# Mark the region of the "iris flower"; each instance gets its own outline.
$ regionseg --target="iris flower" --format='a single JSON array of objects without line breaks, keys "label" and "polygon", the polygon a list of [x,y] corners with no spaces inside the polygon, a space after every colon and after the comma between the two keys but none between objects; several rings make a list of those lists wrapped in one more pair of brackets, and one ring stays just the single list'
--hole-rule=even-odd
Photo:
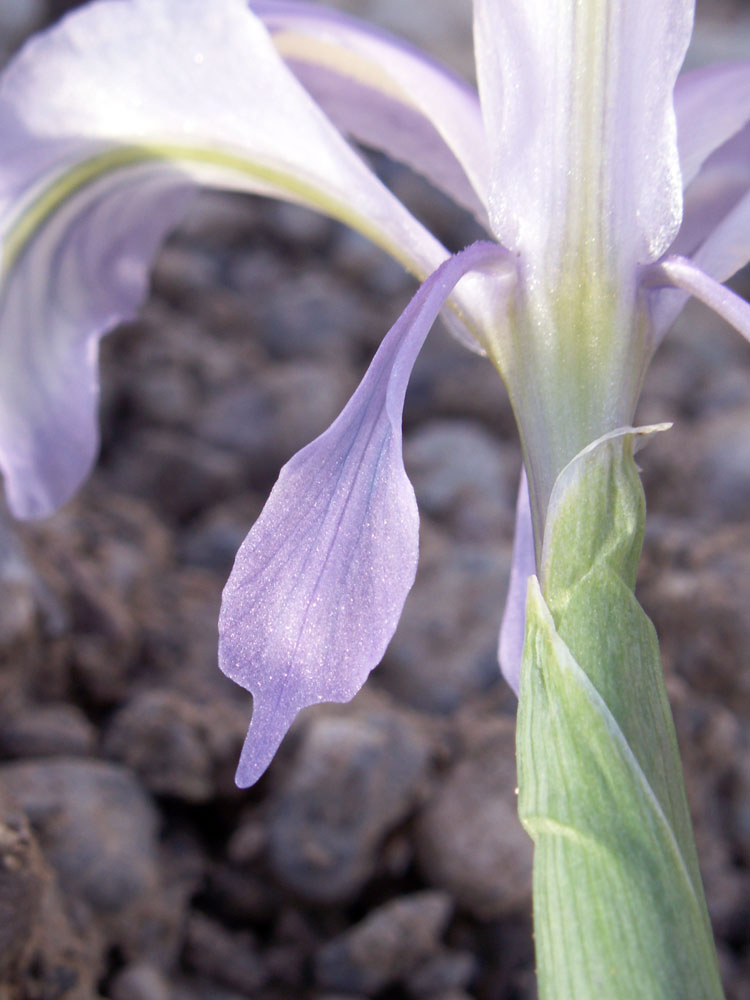
[{"label": "iris flower", "polygon": [[[90,470],[97,451],[97,347],[101,335],[134,313],[146,296],[149,268],[164,237],[180,222],[200,184],[282,198],[319,210],[350,225],[390,253],[424,283],[382,343],[352,400],[329,429],[289,461],[240,551],[224,594],[220,625],[220,668],[254,695],[253,714],[237,780],[247,786],[263,772],[296,714],[308,704],[352,698],[387,648],[415,575],[418,551],[418,510],[402,461],[401,418],[407,382],[418,351],[440,310],[458,337],[497,366],[518,419],[526,472],[520,488],[514,564],[499,648],[503,671],[517,688],[526,580],[535,570],[551,489],[562,467],[590,443],[631,423],[648,361],[690,295],[699,298],[750,339],[750,307],[722,284],[750,259],[750,63],[698,69],[677,78],[692,30],[694,0],[474,0],[478,92],[412,48],[343,15],[303,3],[227,0],[96,0],[29,42],[4,72],[0,88],[0,236],[0,463],[10,508],[19,518],[43,517],[70,498]],[[351,143],[381,150],[414,169],[476,216],[489,238],[453,257],[373,174]]]}]

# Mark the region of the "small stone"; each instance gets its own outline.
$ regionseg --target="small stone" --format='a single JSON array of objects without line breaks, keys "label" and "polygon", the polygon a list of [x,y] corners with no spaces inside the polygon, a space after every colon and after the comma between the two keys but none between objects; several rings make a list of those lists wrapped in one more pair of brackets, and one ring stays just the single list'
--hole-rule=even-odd
[{"label": "small stone", "polygon": [[416,582],[408,598],[398,627],[375,678],[375,683],[383,685],[393,695],[413,708],[436,713],[451,713],[470,698],[500,683],[497,648],[502,608],[507,588],[511,562],[510,545],[454,544],[423,517],[420,531],[421,553]]},{"label": "small stone", "polygon": [[339,715],[319,715],[311,721],[301,741],[289,778],[273,802],[269,836],[271,862],[278,877],[305,899],[316,902],[343,902],[352,899],[374,871],[376,851],[386,834],[404,818],[416,802],[425,772],[427,757],[426,742],[408,718],[385,708]]},{"label": "small stone", "polygon": [[271,358],[291,361],[302,358],[329,360],[334,362],[351,357],[363,324],[368,319],[363,314],[360,300],[334,276],[324,271],[307,270],[301,274],[294,273],[284,282],[282,295],[264,296],[258,307],[258,326],[261,340]]},{"label": "small stone", "polygon": [[750,493],[750,406],[746,405],[727,411],[699,424],[695,438],[695,446],[699,453],[695,482],[705,496],[705,506],[719,522],[731,521],[745,522],[748,514],[748,497]]},{"label": "small stone", "polygon": [[6,1000],[46,999],[65,1000],[91,1000],[95,997],[94,982],[100,970],[99,942],[95,934],[86,935],[85,941],[78,927],[75,932],[64,910],[56,879],[46,863],[26,816],[6,787],[0,783],[0,995]]},{"label": "small stone", "polygon": [[300,448],[326,429],[342,409],[354,386],[350,374],[337,366],[310,361],[280,363],[269,369],[262,383],[244,383],[229,388],[211,401],[199,419],[200,434],[213,445],[236,452],[244,458],[249,472],[257,482],[263,469],[272,474],[268,478],[273,480],[280,465]]},{"label": "small stone", "polygon": [[135,771],[154,794],[166,794],[191,802],[204,802],[213,794],[213,770],[207,718],[202,706],[192,703],[179,693],[165,690],[149,690],[134,696],[111,720],[104,739],[104,749],[109,756],[126,764]]},{"label": "small stone", "polygon": [[321,213],[308,208],[290,203],[278,202],[269,207],[271,215],[270,224],[278,237],[296,243],[304,244],[306,248],[316,244],[323,244],[329,240],[335,225],[331,220]]},{"label": "small stone", "polygon": [[447,991],[458,990],[468,986],[478,973],[478,961],[475,955],[464,951],[453,951],[446,949],[429,958],[424,964],[414,969],[407,979],[406,986],[411,996],[418,1000],[445,995]]},{"label": "small stone", "polygon": [[4,788],[0,785],[0,985],[16,977],[24,955],[28,952],[39,918],[46,874],[38,848],[25,815]]},{"label": "small stone", "polygon": [[109,994],[112,1000],[172,1000],[172,995],[169,983],[158,969],[149,963],[134,963],[123,968],[116,976],[111,985]]},{"label": "small stone", "polygon": [[230,990],[235,990],[244,996],[255,997],[265,981],[266,975],[253,939],[248,933],[231,933],[220,924],[195,910],[190,914],[186,932],[184,956],[186,965],[200,975]]},{"label": "small stone", "polygon": [[113,914],[141,901],[157,884],[156,834],[157,818],[153,805],[129,771],[111,764],[75,759],[11,762],[0,767],[0,777],[27,814],[36,832],[45,855],[56,871],[64,893],[85,903],[99,915]]},{"label": "small stone", "polygon": [[448,895],[442,892],[426,891],[402,897],[379,907],[347,932],[322,946],[316,955],[315,972],[318,983],[326,988],[363,993],[370,996],[390,984],[401,981],[438,948],[438,943],[452,914],[452,903]]},{"label": "small stone", "polygon": [[518,821],[515,788],[515,721],[499,717],[493,723],[481,744],[447,774],[418,819],[416,829],[416,846],[418,863],[431,884],[449,891],[461,906],[479,919],[486,920],[526,908],[530,905],[532,853],[532,843]]},{"label": "small stone", "polygon": [[639,588],[640,599],[662,638],[661,651],[667,672],[674,671],[688,682],[695,691],[717,697],[741,714],[750,712],[750,673],[743,669],[750,646],[750,621],[747,611],[750,601],[750,526],[744,523],[708,530],[705,525],[679,520],[651,518]]},{"label": "small stone", "polygon": [[236,455],[209,444],[179,430],[148,430],[131,436],[128,450],[121,449],[110,470],[111,483],[123,493],[156,504],[162,516],[179,521],[187,520],[215,501],[232,494],[240,477],[241,470]]},{"label": "small stone", "polygon": [[96,730],[79,708],[72,704],[62,703],[53,705],[17,705],[12,707],[4,706],[0,713],[0,755],[10,758],[77,756],[87,756],[93,752],[96,742]]},{"label": "small stone", "polygon": [[518,488],[519,466],[516,449],[499,441],[476,422],[457,420],[440,420],[427,423],[407,437],[404,450],[405,464],[415,490],[420,510],[449,529],[454,537],[468,541],[498,541],[512,534],[516,493]]},{"label": "small stone", "polygon": [[368,1000],[360,994],[342,993],[331,993],[327,992],[325,993],[318,993],[314,994],[313,1000]]}]

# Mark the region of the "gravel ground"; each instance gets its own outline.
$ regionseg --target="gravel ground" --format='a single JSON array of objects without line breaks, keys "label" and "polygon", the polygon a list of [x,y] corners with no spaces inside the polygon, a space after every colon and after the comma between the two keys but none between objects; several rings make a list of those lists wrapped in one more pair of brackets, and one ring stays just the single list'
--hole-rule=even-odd
[{"label": "gravel ground", "polygon": [[[206,194],[160,256],[149,301],[139,321],[103,342],[102,456],[82,494],[52,519],[33,525],[9,525],[0,547],[0,1000],[472,1000],[530,1000],[535,996],[530,918],[530,848],[515,813],[514,699],[498,676],[494,648],[510,562],[514,495],[520,460],[510,407],[493,369],[436,329],[421,355],[407,396],[405,454],[422,512],[420,572],[387,658],[352,705],[320,707],[301,716],[266,776],[251,791],[238,792],[232,778],[250,712],[250,698],[216,670],[216,624],[220,594],[236,550],[286,458],[328,424],[352,390],[382,336],[413,293],[413,283],[381,253],[340,227],[306,212],[246,198]],[[750,676],[746,669],[750,639],[750,350],[715,318],[696,306],[685,313],[648,374],[639,420],[676,422],[641,454],[650,513],[639,594],[659,630],[728,1000],[750,996]],[[473,225],[405,171],[379,163],[393,185],[452,247],[474,239]],[[48,14],[43,3],[1,3],[0,18],[9,46]],[[714,3],[714,22],[734,25],[748,5]],[[750,294],[747,273],[734,286]]]}]

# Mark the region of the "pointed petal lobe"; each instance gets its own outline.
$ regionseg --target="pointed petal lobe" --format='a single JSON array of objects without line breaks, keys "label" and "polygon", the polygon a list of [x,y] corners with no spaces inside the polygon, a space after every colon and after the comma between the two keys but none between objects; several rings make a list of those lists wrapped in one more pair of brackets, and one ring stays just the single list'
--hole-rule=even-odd
[{"label": "pointed petal lobe", "polygon": [[322,701],[345,701],[353,696],[382,656],[393,633],[417,568],[418,518],[413,490],[402,465],[401,419],[406,385],[421,344],[456,282],[470,269],[495,267],[506,258],[494,244],[476,244],[444,264],[425,283],[384,340],[364,378],[342,414],[325,433],[292,458],[283,469],[262,514],[241,547],[224,593],[220,621],[220,665],[223,672],[254,695],[253,717],[236,778],[241,787],[254,783],[267,767],[290,723],[303,707]]}]

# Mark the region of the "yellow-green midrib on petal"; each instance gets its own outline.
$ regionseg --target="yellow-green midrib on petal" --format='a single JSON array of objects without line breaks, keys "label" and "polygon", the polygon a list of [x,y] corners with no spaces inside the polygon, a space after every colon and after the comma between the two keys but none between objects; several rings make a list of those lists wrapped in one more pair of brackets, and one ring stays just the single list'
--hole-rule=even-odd
[{"label": "yellow-green midrib on petal", "polygon": [[[121,147],[94,154],[64,169],[29,192],[7,227],[2,249],[2,272],[6,276],[44,227],[46,222],[69,200],[106,177],[150,163],[171,166],[184,172],[187,179],[212,186],[270,195],[294,202],[322,213],[352,228],[386,252],[419,281],[423,281],[448,254],[433,237],[428,237],[432,247],[412,251],[405,231],[395,235],[392,226],[379,225],[376,219],[357,211],[356,203],[337,198],[313,182],[281,167],[252,160],[235,152],[166,142],[157,144]],[[481,346],[485,347],[481,320],[473,313],[467,298],[457,293],[447,305]],[[399,204],[404,216],[416,227],[421,225]]]}]

